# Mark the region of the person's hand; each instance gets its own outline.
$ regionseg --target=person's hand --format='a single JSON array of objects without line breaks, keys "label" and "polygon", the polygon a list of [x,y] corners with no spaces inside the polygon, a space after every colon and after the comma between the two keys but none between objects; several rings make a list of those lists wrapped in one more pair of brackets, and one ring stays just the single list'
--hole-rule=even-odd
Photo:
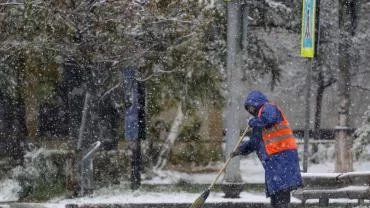
[{"label": "person's hand", "polygon": [[234,151],[230,153],[230,158],[231,158],[241,155],[240,151],[238,150]]},{"label": "person's hand", "polygon": [[257,122],[257,118],[255,117],[251,117],[248,121],[248,125],[253,128],[257,126],[256,124]]}]

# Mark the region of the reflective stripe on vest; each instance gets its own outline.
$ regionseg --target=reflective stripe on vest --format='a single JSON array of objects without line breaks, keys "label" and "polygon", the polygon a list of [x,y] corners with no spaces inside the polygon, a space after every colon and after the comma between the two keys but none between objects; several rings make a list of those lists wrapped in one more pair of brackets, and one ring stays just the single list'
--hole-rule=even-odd
[{"label": "reflective stripe on vest", "polygon": [[[288,121],[279,108],[278,109],[283,119],[280,123],[276,124],[271,127],[267,128],[264,128],[262,134],[262,138],[264,141],[266,151],[269,156],[273,154],[281,152],[287,150],[297,149],[297,147],[296,142],[291,129],[289,126],[289,122]],[[258,117],[261,118],[262,113],[264,106],[262,106],[258,113]]]}]

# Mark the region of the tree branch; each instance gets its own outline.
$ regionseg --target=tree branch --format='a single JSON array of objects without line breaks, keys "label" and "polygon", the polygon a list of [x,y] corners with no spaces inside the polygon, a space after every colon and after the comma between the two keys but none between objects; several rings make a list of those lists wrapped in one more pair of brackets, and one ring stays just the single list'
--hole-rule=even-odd
[{"label": "tree branch", "polygon": [[194,21],[180,20],[182,19],[172,18],[167,18],[159,17],[158,16],[157,21],[151,23],[157,24],[165,22],[177,22],[181,23],[194,24]]},{"label": "tree branch", "polygon": [[370,88],[362,87],[364,86],[354,85],[350,85],[354,88],[355,88],[365,91],[370,91]]},{"label": "tree branch", "polygon": [[332,78],[327,82],[325,83],[323,87],[326,88],[330,86],[338,80],[336,78]]},{"label": "tree branch", "polygon": [[24,5],[24,3],[12,2],[9,2],[5,3],[0,3],[0,6],[5,6],[18,5]]},{"label": "tree branch", "polygon": [[370,72],[370,70],[363,70],[365,71],[361,71],[356,73],[352,73],[351,76],[355,76],[365,74],[369,74]]},{"label": "tree branch", "polygon": [[107,95],[110,94],[113,90],[117,89],[117,88],[122,86],[122,82],[120,82],[114,86],[110,89],[103,93],[103,95],[98,99],[101,100]]}]

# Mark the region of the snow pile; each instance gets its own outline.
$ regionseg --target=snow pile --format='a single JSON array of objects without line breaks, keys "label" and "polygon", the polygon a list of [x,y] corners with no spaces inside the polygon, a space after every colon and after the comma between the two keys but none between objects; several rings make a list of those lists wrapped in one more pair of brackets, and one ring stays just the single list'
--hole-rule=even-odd
[{"label": "snow pile", "polygon": [[10,178],[0,181],[0,201],[16,201],[20,198],[24,197],[24,195],[31,191],[39,184],[44,183],[55,184],[59,176],[59,178],[63,177],[64,171],[63,167],[58,167],[50,158],[53,154],[57,153],[64,152],[63,150],[47,150],[43,148],[40,148],[26,153],[24,159],[25,159],[24,166],[18,166],[14,168],[10,171]]},{"label": "snow pile", "polygon": [[271,0],[266,0],[266,3],[270,6],[268,7],[275,8],[273,9],[279,8],[283,10],[286,10],[288,12],[292,12],[292,9],[288,7],[284,4],[280,2],[278,2]]},{"label": "snow pile", "polygon": [[18,193],[21,189],[20,185],[15,181],[10,179],[6,179],[1,181],[0,182],[0,202],[13,201],[17,201],[18,199]]}]

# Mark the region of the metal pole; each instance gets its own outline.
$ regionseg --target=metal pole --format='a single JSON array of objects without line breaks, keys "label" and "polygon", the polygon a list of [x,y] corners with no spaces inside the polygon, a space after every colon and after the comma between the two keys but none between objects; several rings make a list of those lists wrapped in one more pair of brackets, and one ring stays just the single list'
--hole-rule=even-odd
[{"label": "metal pole", "polygon": [[[242,25],[241,4],[239,0],[227,1],[227,96],[227,102],[225,112],[225,118],[224,122],[226,134],[225,135],[226,144],[225,151],[225,157],[227,158],[235,146],[240,135],[240,129],[241,127],[239,118],[241,113],[242,95],[243,84],[241,80],[243,76],[240,66],[240,56],[242,40],[241,39]],[[241,190],[234,187],[241,185],[242,180],[240,172],[240,159],[237,157],[230,161],[230,162],[226,168],[222,186],[225,194],[225,197],[230,198],[238,197]]]},{"label": "metal pole", "polygon": [[140,172],[141,164],[141,140],[139,139],[135,139],[137,140],[132,141],[132,151],[131,170],[131,189],[134,190],[138,189],[141,185],[141,170]]},{"label": "metal pole", "polygon": [[309,152],[308,148],[309,142],[309,136],[310,127],[309,129],[310,115],[310,109],[311,111],[310,104],[311,83],[312,75],[312,71],[316,69],[318,64],[317,56],[318,52],[320,36],[320,0],[316,0],[316,5],[315,32],[315,48],[314,56],[311,61],[311,64],[309,68],[307,73],[306,84],[306,89],[305,110],[305,122],[304,141],[304,145],[303,166],[303,172],[307,172],[308,168],[308,164]]},{"label": "metal pole", "polygon": [[309,138],[309,131],[310,111],[310,96],[311,90],[310,92],[311,84],[311,78],[312,68],[314,64],[314,59],[312,59],[311,65],[308,70],[306,80],[306,88],[305,107],[305,121],[304,140],[304,146],[303,165],[303,172],[307,172],[308,168],[308,162],[309,152],[308,148]]},{"label": "metal pole", "polygon": [[141,151],[141,141],[145,139],[146,137],[146,119],[145,105],[146,101],[145,94],[145,83],[143,82],[137,82],[137,96],[138,96],[137,100],[139,108],[138,115],[138,121],[137,125],[138,127],[138,133],[137,137],[138,138],[133,141],[132,153],[131,172],[131,189],[134,190],[138,189],[141,185],[141,162],[142,158]]},{"label": "metal pole", "polygon": [[[240,4],[237,0],[228,2],[227,39],[227,77],[228,97],[226,113],[227,113],[225,122],[226,128],[226,155],[230,154],[240,134],[240,126],[238,117],[240,113],[239,114],[241,100],[239,96],[240,87],[239,89],[238,87],[241,77],[237,75],[240,70],[237,63],[237,57],[241,49],[241,13]],[[239,163],[238,159],[233,159],[235,160],[231,161],[226,171],[224,180],[230,182],[240,182],[241,178],[239,168]]]}]

